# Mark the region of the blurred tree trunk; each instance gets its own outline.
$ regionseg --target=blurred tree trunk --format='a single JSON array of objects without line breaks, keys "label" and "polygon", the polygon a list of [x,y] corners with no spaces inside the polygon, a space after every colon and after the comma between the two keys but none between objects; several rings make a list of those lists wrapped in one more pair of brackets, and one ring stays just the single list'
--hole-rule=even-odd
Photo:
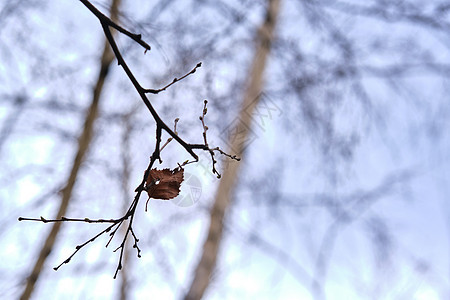
[{"label": "blurred tree trunk", "polygon": [[[106,39],[102,56],[100,69],[98,77],[92,96],[92,101],[86,115],[83,129],[78,139],[78,149],[71,168],[70,174],[64,187],[61,191],[61,203],[55,218],[59,218],[65,215],[71,199],[73,189],[78,176],[81,165],[87,152],[92,139],[94,123],[97,117],[99,102],[104,83],[107,76],[110,65],[114,58],[114,56]],[[38,257],[31,272],[26,281],[26,285],[20,298],[23,300],[30,298],[45,262],[48,256],[52,251],[62,224],[61,222],[55,222],[42,247]],[[113,20],[117,20],[118,16],[118,10],[121,0],[112,0],[110,11],[110,15]]]},{"label": "blurred tree trunk", "polygon": [[[123,199],[123,211],[127,210],[129,206],[130,193],[130,184],[131,168],[130,163],[131,159],[130,138],[132,136],[133,126],[133,118],[137,112],[139,106],[136,106],[122,116],[122,121],[124,125],[124,129],[122,133],[121,144],[121,158],[122,162],[121,187]],[[129,261],[130,255],[130,247],[125,246],[124,253],[123,264],[128,266],[121,270],[120,283],[120,300],[127,300],[130,288],[130,279],[131,261]],[[120,230],[126,235],[127,227],[123,226]],[[126,240],[125,244],[129,246],[130,240]]]},{"label": "blurred tree trunk", "polygon": [[[193,279],[188,291],[185,295],[185,300],[194,300],[201,299],[210,281],[211,275],[215,267],[223,233],[223,224],[224,216],[231,203],[231,199],[239,169],[239,163],[231,163],[225,171],[219,185],[213,205],[210,211],[210,224],[207,237],[204,243],[201,257],[196,267]],[[268,4],[265,18],[257,33],[257,41],[255,53],[248,78],[247,88],[245,92],[239,118],[240,122],[238,124],[235,132],[239,132],[239,139],[232,139],[228,142],[233,152],[234,150],[238,156],[242,157],[244,152],[242,140],[246,139],[252,120],[252,114],[259,101],[260,94],[263,86],[263,77],[271,46],[274,39],[274,31],[280,7],[280,0],[268,0]]]}]

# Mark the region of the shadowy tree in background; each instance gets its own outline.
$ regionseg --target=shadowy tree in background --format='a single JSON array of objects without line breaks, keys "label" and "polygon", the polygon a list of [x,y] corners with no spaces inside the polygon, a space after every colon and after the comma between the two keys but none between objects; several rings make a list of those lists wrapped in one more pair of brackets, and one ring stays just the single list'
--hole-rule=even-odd
[{"label": "shadowy tree in background", "polygon": [[[239,121],[236,125],[236,128],[232,128],[229,141],[230,148],[242,157],[244,153],[245,141],[249,139],[249,133],[252,117],[257,106],[264,86],[263,78],[272,43],[274,39],[274,33],[280,7],[280,0],[270,0],[267,5],[267,10],[264,22],[258,30],[256,49],[249,74],[248,81],[239,115]],[[223,232],[223,226],[224,216],[230,204],[231,193],[233,192],[238,173],[238,164],[232,164],[226,170],[223,178],[218,186],[213,204],[211,208],[209,230],[202,251],[201,258],[196,267],[192,282],[187,293],[184,298],[191,300],[202,298],[209,283],[216,263]]]},{"label": "shadowy tree in background", "polygon": [[[217,182],[210,174],[209,157],[200,155],[200,164],[185,167],[202,181],[202,199],[189,209],[151,201],[148,218],[140,217],[135,229],[140,233],[144,256],[127,270],[126,286],[109,280],[117,258],[95,245],[57,274],[45,266],[35,292],[38,298],[47,295],[104,297],[125,296],[138,298],[150,294],[168,298],[190,296],[190,283],[201,277],[203,298],[311,298],[319,299],[448,297],[448,245],[442,242],[448,235],[450,210],[448,206],[449,167],[448,104],[449,9],[444,1],[370,1],[362,3],[339,1],[283,1],[261,90],[245,140],[245,159],[237,172],[235,189],[227,191],[231,205],[215,220],[213,195]],[[90,55],[104,46],[97,22],[88,16],[80,3],[34,2],[35,7],[9,3],[0,7],[1,105],[1,221],[2,257],[10,258],[0,267],[2,295],[16,297],[23,288],[23,279],[29,276],[45,226],[15,222],[18,215],[50,215],[56,211],[77,147],[78,128],[82,128],[98,66],[98,58]],[[159,86],[201,61],[205,64],[195,77],[159,95],[154,103],[167,121],[181,116],[178,131],[190,140],[202,136],[197,117],[204,103],[192,108],[192,99],[209,99],[209,143],[229,142],[229,131],[239,122],[243,96],[252,77],[248,75],[258,44],[258,28],[264,22],[267,6],[265,1],[171,1],[128,3],[122,6],[119,20],[134,32],[142,32],[153,49],[142,63],[142,52],[125,39],[117,39],[141,81]],[[122,211],[124,198],[133,198],[133,183],[140,181],[152,145],[155,128],[144,111],[138,109],[133,89],[118,68],[111,68],[99,108],[94,138],[73,191],[69,210],[73,216],[104,217]],[[52,262],[64,260],[77,242],[91,237],[93,229],[65,226],[50,257]],[[216,237],[217,263],[211,258],[204,276],[191,277],[202,264],[202,243],[209,238],[208,224],[221,226],[223,220],[223,238]],[[163,166],[173,165],[181,153],[169,148]],[[238,167],[232,162],[222,164],[225,174]],[[112,288],[99,290],[100,283]],[[49,27],[57,31],[48,36]]]},{"label": "shadowy tree in background", "polygon": [[[92,92],[92,101],[86,113],[83,129],[78,139],[78,147],[69,176],[65,185],[61,191],[61,202],[57,213],[54,219],[59,219],[67,215],[67,210],[72,197],[72,192],[78,176],[81,165],[91,143],[93,132],[94,124],[97,117],[99,104],[105,80],[106,80],[110,66],[114,58],[110,45],[105,41],[104,49],[102,55],[100,63],[100,71],[94,88]],[[52,250],[61,227],[62,222],[55,222],[44,243],[41,249],[30,275],[27,279],[26,285],[20,299],[30,299],[36,283],[39,278],[42,269],[48,256]],[[117,20],[120,0],[113,0],[111,4],[110,15],[112,20]]]}]

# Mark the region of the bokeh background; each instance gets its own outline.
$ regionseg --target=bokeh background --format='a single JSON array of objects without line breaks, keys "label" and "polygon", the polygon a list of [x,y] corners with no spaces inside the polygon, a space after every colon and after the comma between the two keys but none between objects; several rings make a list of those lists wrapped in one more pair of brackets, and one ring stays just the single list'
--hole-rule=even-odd
[{"label": "bokeh background", "polygon": [[[450,2],[409,0],[332,1],[324,0],[237,1],[231,0],[165,1],[114,1],[118,9],[117,22],[132,32],[140,33],[153,50],[144,55],[144,49],[124,35],[115,36],[126,61],[144,88],[159,88],[190,71],[199,61],[204,65],[194,74],[149,99],[169,126],[178,117],[177,133],[189,143],[203,143],[201,116],[204,98],[209,100],[206,118],[209,144],[234,154],[233,141],[240,138],[244,148],[241,163],[218,156],[218,169],[225,175],[219,180],[212,174],[210,154],[199,152],[200,161],[184,169],[195,179],[183,189],[184,202],[151,200],[147,213],[143,194],[134,222],[143,258],[137,258],[131,243],[126,246],[123,270],[113,279],[120,253],[112,252],[123,240],[118,235],[106,249],[107,235],[86,246],[56,272],[52,269],[65,260],[76,247],[104,229],[104,225],[64,222],[34,284],[30,299],[181,299],[188,295],[213,215],[210,209],[219,196],[217,189],[227,177],[227,169],[239,166],[229,193],[217,261],[202,299],[450,299],[450,79]],[[97,85],[105,46],[104,34],[96,17],[80,1],[1,1],[0,7],[0,296],[5,299],[29,299],[23,293],[53,225],[40,222],[18,222],[18,217],[55,218],[65,196],[67,218],[117,218],[123,215],[133,199],[155,145],[155,123],[117,61],[112,59],[98,101],[98,114],[91,118],[93,131],[69,194],[67,189],[93,102],[93,89]],[[252,65],[260,49],[266,47],[270,50],[261,72],[264,82],[250,115],[252,122],[244,136],[237,129],[249,101],[246,91],[253,79]],[[161,153],[163,161],[157,168],[173,168],[191,157],[173,141]],[[269,44],[260,41],[269,8],[279,3],[279,16],[271,20],[276,31]],[[92,1],[105,15],[110,15],[111,1]],[[196,187],[195,198],[189,187]]]}]

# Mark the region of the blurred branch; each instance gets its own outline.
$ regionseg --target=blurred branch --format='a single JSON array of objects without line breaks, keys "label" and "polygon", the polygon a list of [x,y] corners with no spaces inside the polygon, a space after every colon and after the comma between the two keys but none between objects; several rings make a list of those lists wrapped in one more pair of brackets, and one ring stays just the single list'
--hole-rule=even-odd
[{"label": "blurred branch", "polygon": [[419,8],[415,7],[412,5],[406,5],[401,1],[391,1],[388,6],[384,1],[380,1],[380,3],[371,5],[362,5],[340,1],[330,2],[325,0],[323,4],[332,9],[334,9],[346,14],[359,15],[370,17],[374,17],[382,19],[388,22],[400,22],[405,21],[424,26],[444,31],[448,33],[450,29],[450,23],[444,21],[439,14],[441,5],[436,2],[436,9],[433,10],[434,14],[425,13]]},{"label": "blurred branch", "polygon": [[[252,230],[247,236],[241,238],[246,238],[245,243],[251,245],[255,247],[262,252],[271,257],[278,263],[291,273],[293,277],[306,287],[310,283],[313,278],[309,273],[298,261],[298,260],[285,250],[273,244],[265,239],[262,235],[258,233],[258,230]],[[235,228],[231,228],[231,226],[226,226],[226,229],[233,232],[234,234],[238,234],[239,231],[243,231],[243,228]],[[233,227],[239,226],[239,224],[233,224]]]},{"label": "blurred branch", "polygon": [[8,115],[2,125],[3,125],[1,129],[0,130],[0,158],[2,154],[2,149],[9,136],[13,131],[13,129],[18,120],[19,120],[20,116],[24,111],[24,106],[28,99],[24,96],[20,95],[17,95],[14,104],[14,108],[12,112]]},{"label": "blurred branch", "polygon": [[428,71],[434,74],[438,74],[442,76],[450,76],[450,65],[442,63],[429,63],[425,63],[395,64],[387,66],[381,67],[372,66],[368,65],[362,65],[357,67],[361,69],[361,71],[376,77],[380,77],[393,78],[410,75],[414,76],[419,74],[423,76],[424,75],[424,71]]},{"label": "blurred branch", "polygon": [[411,179],[413,172],[409,170],[400,170],[388,176],[376,187],[368,191],[359,191],[335,201],[329,202],[328,209],[333,216],[334,220],[328,227],[322,239],[316,260],[315,269],[315,273],[311,288],[314,292],[317,300],[324,298],[323,291],[323,285],[326,276],[327,270],[336,241],[339,234],[343,228],[349,225],[360,217],[376,203],[391,193],[398,184]]}]

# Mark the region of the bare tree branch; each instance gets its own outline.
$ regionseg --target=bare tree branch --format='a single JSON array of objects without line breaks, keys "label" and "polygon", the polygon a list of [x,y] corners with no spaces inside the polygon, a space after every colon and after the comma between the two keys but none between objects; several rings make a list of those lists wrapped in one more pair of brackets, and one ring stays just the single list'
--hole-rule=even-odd
[{"label": "bare tree branch", "polygon": [[[53,269],[57,270],[64,264],[69,263],[72,257],[80,250],[91,242],[95,241],[101,235],[108,233],[110,237],[106,245],[108,247],[115,235],[124,223],[128,220],[128,223],[121,243],[113,252],[120,251],[118,263],[114,276],[115,279],[118,273],[123,267],[123,262],[125,247],[129,234],[133,237],[134,241],[133,248],[136,248],[138,258],[141,251],[138,245],[139,240],[136,235],[133,229],[133,223],[137,206],[142,192],[148,191],[150,186],[153,182],[149,184],[147,182],[150,172],[156,160],[162,161],[160,154],[161,150],[166,144],[161,147],[162,130],[166,132],[184,148],[197,162],[199,156],[192,150],[199,149],[211,152],[213,170],[220,178],[220,175],[215,168],[214,151],[219,151],[218,147],[211,149],[207,143],[206,138],[206,130],[207,128],[202,118],[202,123],[204,130],[204,144],[190,144],[181,139],[175,131],[176,128],[172,131],[163,121],[154,108],[147,97],[146,93],[158,94],[177,82],[196,72],[197,68],[202,67],[200,62],[189,72],[179,79],[175,78],[171,83],[160,89],[146,89],[141,86],[125,61],[121,53],[111,32],[111,28],[115,29],[129,37],[146,49],[150,51],[150,46],[142,40],[141,35],[132,33],[119,26],[113,19],[117,17],[117,5],[115,1],[113,4],[111,14],[114,18],[110,19],[99,11],[88,0],[79,0],[99,19],[108,43],[105,46],[105,51],[102,60],[102,67],[100,73],[99,81],[102,85],[98,85],[94,91],[94,100],[85,125],[85,134],[80,137],[80,149],[83,151],[77,155],[76,160],[74,177],[69,177],[70,187],[71,192],[76,179],[76,175],[91,139],[93,123],[97,114],[98,105],[101,89],[113,56],[109,49],[109,44],[119,64],[123,69],[137,91],[146,106],[150,112],[156,124],[156,138],[155,147],[148,166],[144,173],[143,179],[135,190],[136,194],[127,211],[121,218],[107,220],[103,219],[94,220],[87,218],[82,219],[72,218],[67,218],[63,216],[68,208],[66,203],[63,208],[58,214],[58,218],[50,220],[43,218],[26,218],[20,217],[18,221],[40,221],[46,223],[50,222],[55,223],[53,228],[59,228],[62,222],[68,221],[92,223],[113,223],[87,241],[75,247],[75,251],[64,261]],[[230,155],[220,150],[220,152],[232,159],[239,160],[235,155]],[[206,113],[206,105],[207,101],[205,100],[203,112],[203,118]],[[186,161],[183,165],[179,165],[180,168],[190,162]],[[53,245],[56,234],[52,238]]]}]

